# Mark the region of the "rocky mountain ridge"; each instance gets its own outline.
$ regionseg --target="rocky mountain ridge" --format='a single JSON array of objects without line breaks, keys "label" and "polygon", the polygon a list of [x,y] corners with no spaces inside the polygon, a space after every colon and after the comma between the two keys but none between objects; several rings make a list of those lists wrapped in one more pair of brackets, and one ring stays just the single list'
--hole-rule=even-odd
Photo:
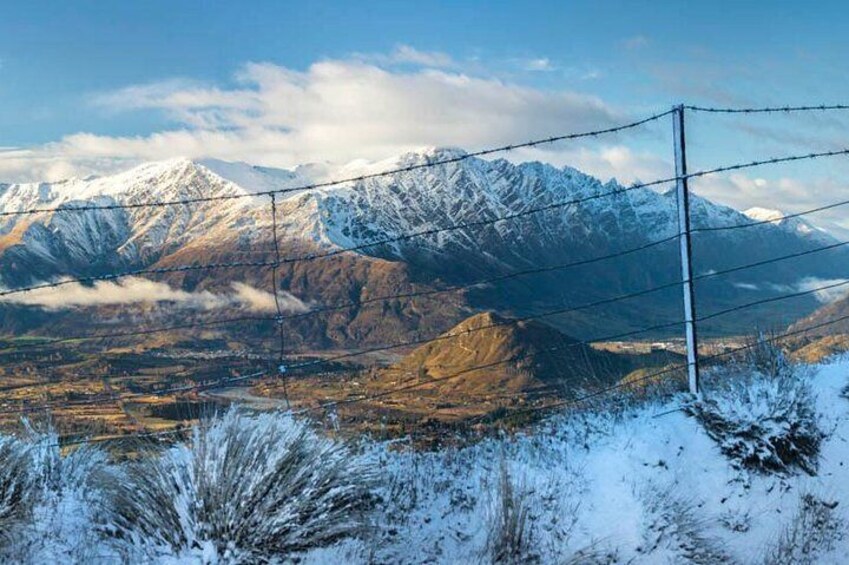
[{"label": "rocky mountain ridge", "polygon": [[[601,181],[570,167],[469,158],[459,149],[428,149],[365,167],[361,164],[342,171],[350,174],[430,164],[434,166],[318,189],[281,193],[278,198],[278,234],[284,258],[334,253],[332,258],[287,262],[282,269],[282,288],[308,303],[323,305],[397,293],[410,288],[432,288],[469,283],[535,267],[561,265],[618,252],[674,236],[678,228],[674,193]],[[303,166],[289,171],[216,161],[202,163],[178,159],[142,165],[118,175],[53,183],[0,185],[0,212],[42,208],[48,211],[24,215],[6,215],[0,221],[0,284],[10,288],[66,277],[93,276],[127,270],[225,262],[260,263],[274,256],[269,191],[308,185],[329,175],[326,165]],[[457,295],[444,320],[458,321],[473,310],[490,309],[511,314],[529,314],[674,282],[678,278],[677,246],[673,243],[583,267],[474,287]],[[819,229],[800,229],[800,222],[776,221],[749,228],[698,234],[694,241],[696,273],[704,273],[816,247],[835,240]],[[779,263],[700,283],[699,305],[708,312],[733,303],[770,295],[805,278],[833,278],[837,274],[836,251],[808,256],[804,261]],[[640,303],[546,320],[574,335],[589,336],[594,328],[645,326],[678,313],[681,294],[672,288]],[[189,291],[228,287],[234,280],[268,289],[267,267],[184,272],[160,277],[165,283]],[[693,195],[693,227],[720,227],[751,223],[757,212],[743,213]],[[420,311],[413,322],[404,322],[404,307],[397,305],[399,332],[415,331],[427,314]],[[787,317],[809,312],[816,304],[802,300],[787,310]],[[355,308],[338,320],[339,330],[365,312]],[[144,202],[191,201],[171,206],[143,207]],[[63,209],[95,205],[106,208],[72,213]],[[716,326],[719,333],[737,329],[734,323]],[[392,285],[375,272],[391,272]],[[380,318],[372,308],[367,317],[375,324]],[[354,246],[357,252],[336,253]]]}]

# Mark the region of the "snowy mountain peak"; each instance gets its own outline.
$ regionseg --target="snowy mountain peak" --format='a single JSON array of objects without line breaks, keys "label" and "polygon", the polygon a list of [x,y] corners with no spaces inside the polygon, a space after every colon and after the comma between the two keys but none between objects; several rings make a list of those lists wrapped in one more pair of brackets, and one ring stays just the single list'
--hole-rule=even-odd
[{"label": "snowy mountain peak", "polygon": [[[0,211],[44,210],[35,215],[9,216],[0,219],[0,237],[6,250],[12,250],[12,254],[28,253],[38,257],[46,272],[55,266],[71,264],[87,268],[95,264],[126,265],[146,264],[195,241],[221,241],[240,233],[239,226],[246,226],[246,242],[252,237],[249,226],[266,222],[262,209],[255,208],[251,198],[239,198],[250,194],[244,188],[216,174],[204,166],[183,157],[143,164],[118,174],[90,179],[74,179],[59,183],[9,185],[0,188]],[[10,260],[9,269],[18,271],[24,281],[30,276],[25,262]],[[188,201],[186,205],[138,206],[138,204]],[[86,208],[74,214],[60,211],[69,207]],[[236,197],[218,201],[207,198]],[[115,207],[126,204],[126,209]]]},{"label": "snowy mountain peak", "polygon": [[379,161],[357,160],[351,161],[334,172],[333,177],[338,178],[356,177],[362,175],[369,175],[393,170],[451,160],[466,156],[467,152],[460,148],[440,147],[428,146]]},{"label": "snowy mountain peak", "polygon": [[[536,162],[517,164],[503,159],[483,160],[457,148],[428,147],[376,163],[355,162],[330,173],[324,165],[279,169],[215,160],[197,162],[184,157],[142,164],[121,173],[87,180],[77,179],[59,183],[0,186],[0,211],[13,211],[87,204],[100,205],[125,204],[128,208],[100,208],[81,214],[46,213],[37,217],[9,216],[0,220],[0,237],[14,232],[5,245],[46,250],[39,256],[58,261],[72,249],[79,249],[80,260],[89,262],[107,246],[122,263],[134,264],[155,259],[185,246],[213,248],[230,239],[245,247],[265,237],[270,220],[268,198],[250,198],[255,194],[309,185],[316,182],[402,169],[396,173],[304,192],[289,192],[279,201],[278,218],[281,235],[290,240],[328,247],[356,247],[382,240],[398,240],[395,244],[362,252],[397,259],[448,252],[477,257],[482,249],[493,262],[521,267],[530,261],[551,262],[553,249],[602,250],[621,247],[621,242],[657,240],[677,233],[677,206],[673,193],[662,194],[645,186],[624,191],[614,180],[606,183],[575,169]],[[766,239],[790,237],[805,244],[830,237],[824,232],[797,219],[782,222],[778,211],[755,209],[745,214],[694,195],[691,202],[694,226],[716,227],[744,224],[752,218],[768,218],[771,223],[746,232],[762,233]],[[146,207],[137,204],[185,200],[187,205]],[[424,170],[416,165],[456,159],[462,160]],[[402,235],[425,231],[434,235],[412,239]],[[479,222],[514,217],[514,221]],[[739,230],[730,237],[744,236]]]},{"label": "snowy mountain peak", "polygon": [[143,164],[119,174],[79,183],[77,194],[68,194],[70,198],[89,199],[100,196],[111,196],[123,201],[134,202],[151,202],[192,198],[240,195],[248,192],[241,186],[217,174],[200,163],[184,158],[179,158]]},{"label": "snowy mountain peak", "polygon": [[788,214],[780,210],[760,207],[752,207],[743,212],[747,217],[757,222],[768,222],[783,229],[794,233],[800,236],[809,238],[826,243],[830,243],[836,240],[825,230],[815,226],[799,217],[787,218]]},{"label": "snowy mountain peak", "polygon": [[428,146],[415,151],[406,153],[405,157],[416,159],[416,158],[430,161],[434,161],[457,158],[461,158],[467,156],[468,152],[463,149],[458,147],[441,146]]},{"label": "snowy mountain peak", "polygon": [[756,221],[764,221],[773,222],[777,224],[781,222],[785,215],[785,213],[780,210],[760,207],[753,207],[744,211],[743,213],[750,218]]}]

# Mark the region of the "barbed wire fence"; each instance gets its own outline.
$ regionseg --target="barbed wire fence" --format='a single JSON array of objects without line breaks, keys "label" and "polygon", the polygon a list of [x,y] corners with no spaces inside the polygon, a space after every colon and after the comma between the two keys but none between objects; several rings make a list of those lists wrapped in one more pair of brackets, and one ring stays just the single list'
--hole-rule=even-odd
[{"label": "barbed wire fence", "polygon": [[[710,355],[699,355],[698,324],[759,306],[844,287],[849,281],[841,281],[736,305],[701,315],[696,311],[696,282],[846,247],[846,240],[694,275],[691,238],[701,233],[744,229],[815,214],[849,205],[849,199],[768,219],[722,226],[690,226],[688,180],[778,164],[849,155],[849,148],[776,157],[687,172],[684,132],[685,112],[748,114],[815,112],[849,109],[846,105],[795,106],[752,108],[721,108],[681,105],[627,124],[598,130],[561,135],[438,159],[381,172],[324,182],[247,194],[204,196],[166,201],[85,205],[72,204],[1,211],[0,217],[20,217],[44,214],[69,214],[105,210],[174,207],[244,198],[268,197],[270,201],[272,257],[266,260],[204,263],[148,268],[47,281],[0,291],[0,298],[76,284],[88,285],[131,277],[255,268],[270,270],[275,315],[271,316],[237,316],[119,332],[89,333],[30,343],[17,343],[0,349],[1,354],[63,344],[145,336],[178,330],[226,326],[249,322],[271,323],[279,347],[268,369],[252,370],[249,362],[217,379],[144,392],[118,394],[120,402],[222,389],[270,378],[282,384],[286,407],[295,416],[337,409],[341,406],[373,402],[440,383],[460,379],[473,372],[512,365],[526,359],[568,349],[589,348],[596,343],[637,338],[684,327],[687,345],[687,359],[637,378],[602,387],[581,396],[512,411],[513,415],[542,412],[574,405],[643,383],[687,372],[691,394],[699,394],[699,366],[741,352],[752,346],[746,345]],[[508,151],[625,132],[672,116],[674,122],[676,175],[616,188],[485,219],[453,224],[303,255],[282,257],[278,221],[279,196],[344,185],[359,186],[367,180],[440,167]],[[637,191],[666,185],[674,186],[678,211],[678,233],[603,255],[487,276],[465,283],[323,305],[303,312],[285,313],[281,300],[280,267],[310,262],[457,231],[467,232]],[[545,273],[558,273],[588,265],[603,264],[670,245],[677,242],[681,260],[681,279],[596,300],[494,322],[460,331],[394,342],[299,362],[287,362],[286,322],[395,301],[450,294]],[[291,375],[320,370],[322,366],[374,354],[451,340],[477,332],[611,305],[678,288],[683,289],[683,316],[672,321],[604,335],[470,367],[426,381],[405,383],[383,391],[292,408],[287,384]],[[0,415],[12,415],[115,402],[115,389],[95,397],[2,408]],[[776,342],[847,320],[848,316],[771,336]],[[177,429],[119,435],[119,439],[134,437],[160,437],[182,432]],[[62,438],[62,445],[111,440],[111,436],[91,438],[72,436]],[[0,393],[52,385],[42,382],[0,387]]]}]

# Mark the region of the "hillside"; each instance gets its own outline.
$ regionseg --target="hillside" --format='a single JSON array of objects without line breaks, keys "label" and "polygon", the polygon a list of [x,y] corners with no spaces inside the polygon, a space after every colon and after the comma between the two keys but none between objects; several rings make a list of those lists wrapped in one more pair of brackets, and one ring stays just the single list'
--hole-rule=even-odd
[{"label": "hillside", "polygon": [[823,306],[807,316],[794,323],[789,330],[794,331],[807,331],[807,335],[812,336],[826,336],[838,334],[849,334],[849,296],[845,296]]},{"label": "hillside", "polygon": [[788,331],[800,334],[793,344],[794,356],[806,362],[817,362],[833,354],[849,350],[849,297],[843,297],[821,307],[814,312],[791,325]]},{"label": "hillside", "polygon": [[[416,440],[423,445],[443,445],[455,433],[480,420],[500,421],[514,410],[543,407],[607,387],[642,371],[650,371],[681,362],[681,355],[661,349],[639,352],[616,353],[595,348],[539,321],[531,320],[521,321],[490,312],[473,315],[398,359],[398,351],[377,351],[383,358],[362,359],[366,367],[354,370],[342,367],[335,371],[304,373],[292,378],[284,389],[274,378],[251,388],[250,400],[261,403],[270,400],[282,406],[287,400],[301,409],[315,409],[322,403],[335,402],[335,417],[346,433],[361,432],[384,438],[403,436],[410,428],[419,430]],[[218,395],[212,392],[208,396],[225,400],[232,396],[226,393]]]},{"label": "hillside", "polygon": [[[594,349],[548,325],[535,321],[516,322],[487,311],[468,318],[444,334],[445,339],[426,344],[416,349],[399,362],[382,372],[383,378],[413,383],[430,383],[419,389],[438,393],[441,398],[449,400],[459,397],[511,396],[543,394],[549,396],[570,396],[580,389],[598,387],[616,381],[641,364],[649,362],[650,356],[635,356],[619,355]],[[516,360],[508,364],[503,360]]]}]

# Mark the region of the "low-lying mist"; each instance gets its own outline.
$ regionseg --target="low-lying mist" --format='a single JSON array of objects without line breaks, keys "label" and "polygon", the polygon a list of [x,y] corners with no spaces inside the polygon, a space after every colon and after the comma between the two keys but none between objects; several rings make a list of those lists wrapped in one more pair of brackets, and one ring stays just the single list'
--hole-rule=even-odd
[{"label": "low-lying mist", "polygon": [[[206,310],[233,308],[260,313],[276,312],[275,296],[271,293],[240,282],[231,283],[232,292],[216,293],[208,290],[193,292],[173,288],[167,284],[136,277],[129,277],[119,281],[99,281],[89,287],[75,282],[58,287],[38,289],[22,294],[0,297],[0,302],[39,307],[51,311],[100,306],[166,302],[188,308]],[[293,295],[285,291],[279,291],[278,298],[282,309],[288,313],[308,312],[309,306]]]}]

